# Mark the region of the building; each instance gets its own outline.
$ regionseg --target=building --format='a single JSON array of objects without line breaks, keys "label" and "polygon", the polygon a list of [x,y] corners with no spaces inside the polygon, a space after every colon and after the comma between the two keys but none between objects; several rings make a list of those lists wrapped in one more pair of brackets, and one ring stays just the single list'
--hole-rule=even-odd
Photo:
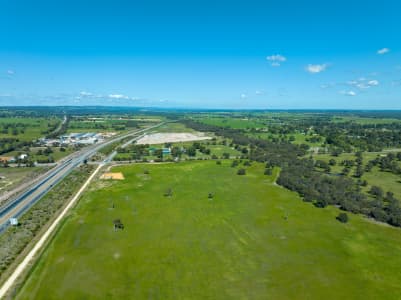
[{"label": "building", "polygon": [[16,226],[20,223],[18,223],[18,219],[16,218],[10,218],[9,221],[12,226]]},{"label": "building", "polygon": [[163,148],[162,151],[163,154],[171,154],[171,149],[169,148]]},{"label": "building", "polygon": [[18,156],[19,161],[20,160],[24,160],[28,158],[28,154],[22,154]]},{"label": "building", "polygon": [[13,163],[15,162],[15,158],[10,156],[0,156],[0,163]]}]

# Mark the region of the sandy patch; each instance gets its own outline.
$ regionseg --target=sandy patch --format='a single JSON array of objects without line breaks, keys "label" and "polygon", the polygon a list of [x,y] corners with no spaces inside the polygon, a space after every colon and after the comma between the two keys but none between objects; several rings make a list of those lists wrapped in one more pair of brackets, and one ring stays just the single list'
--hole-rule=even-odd
[{"label": "sandy patch", "polygon": [[152,134],[146,135],[137,141],[137,144],[159,144],[171,142],[185,142],[190,141],[207,140],[212,138],[207,136],[206,136],[202,133],[156,133]]},{"label": "sandy patch", "polygon": [[109,180],[123,180],[125,179],[122,173],[121,172],[113,173],[109,172],[111,173],[105,173],[100,176],[100,179]]}]

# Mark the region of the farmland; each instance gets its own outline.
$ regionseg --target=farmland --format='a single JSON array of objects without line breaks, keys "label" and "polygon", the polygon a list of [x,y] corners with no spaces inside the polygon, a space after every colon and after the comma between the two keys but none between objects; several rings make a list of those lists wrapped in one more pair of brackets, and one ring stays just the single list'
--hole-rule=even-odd
[{"label": "farmland", "polygon": [[25,146],[29,145],[32,141],[52,132],[57,128],[61,120],[56,118],[31,118],[13,117],[8,118],[0,118],[0,155],[9,152],[22,149]]},{"label": "farmland", "polygon": [[[318,209],[300,199],[297,195],[274,184],[278,169],[270,176],[263,175],[264,165],[257,163],[247,166],[230,167],[232,162],[228,160],[219,165],[214,161],[183,162],[178,164],[139,164],[113,168],[113,172],[122,172],[126,180],[115,182],[96,181],[83,197],[44,252],[17,295],[17,299],[102,298],[212,299],[244,298],[257,299],[318,299],[324,298],[373,299],[396,299],[400,298],[401,236],[399,229],[373,223],[361,216],[353,215],[347,224],[340,223],[335,218],[339,211],[333,207]],[[124,225],[124,229],[115,231],[112,224],[118,218]],[[238,167],[246,168],[246,176],[235,175]],[[166,190],[172,191],[166,197]]]}]

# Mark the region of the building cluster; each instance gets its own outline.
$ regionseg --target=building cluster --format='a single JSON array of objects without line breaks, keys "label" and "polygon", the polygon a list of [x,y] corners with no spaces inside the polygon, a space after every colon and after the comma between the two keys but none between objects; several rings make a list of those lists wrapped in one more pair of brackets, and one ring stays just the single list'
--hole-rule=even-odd
[{"label": "building cluster", "polygon": [[28,154],[21,154],[17,156],[0,156],[0,163],[15,163],[19,161],[23,161],[27,159],[28,158]]},{"label": "building cluster", "polygon": [[99,133],[88,132],[84,133],[72,133],[60,136],[58,139],[48,139],[44,138],[39,140],[40,143],[45,146],[51,146],[58,145],[62,146],[77,145],[88,145],[95,144],[101,142],[105,139],[116,134],[114,133]]}]

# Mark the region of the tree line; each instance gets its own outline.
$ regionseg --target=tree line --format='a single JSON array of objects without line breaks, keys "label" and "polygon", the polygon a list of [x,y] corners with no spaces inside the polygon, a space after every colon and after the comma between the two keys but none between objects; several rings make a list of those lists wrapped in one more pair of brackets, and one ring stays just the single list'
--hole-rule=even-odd
[{"label": "tree line", "polygon": [[371,198],[361,191],[361,185],[360,181],[356,182],[343,174],[335,175],[328,174],[320,171],[315,168],[315,162],[310,158],[304,158],[308,146],[304,145],[295,145],[288,142],[276,142],[252,138],[245,135],[240,129],[224,128],[212,125],[196,122],[190,119],[185,119],[181,121],[187,126],[196,130],[201,131],[213,132],[218,135],[232,139],[234,143],[244,146],[249,146],[251,150],[248,157],[252,160],[265,163],[267,167],[276,166],[281,168],[280,174],[277,180],[278,184],[298,193],[302,197],[304,201],[311,202],[317,207],[324,207],[328,205],[337,205],[343,210],[355,213],[360,213],[373,218],[379,221],[385,222],[395,226],[401,226],[401,208],[398,200],[390,193],[383,195],[377,195],[371,192]]}]

